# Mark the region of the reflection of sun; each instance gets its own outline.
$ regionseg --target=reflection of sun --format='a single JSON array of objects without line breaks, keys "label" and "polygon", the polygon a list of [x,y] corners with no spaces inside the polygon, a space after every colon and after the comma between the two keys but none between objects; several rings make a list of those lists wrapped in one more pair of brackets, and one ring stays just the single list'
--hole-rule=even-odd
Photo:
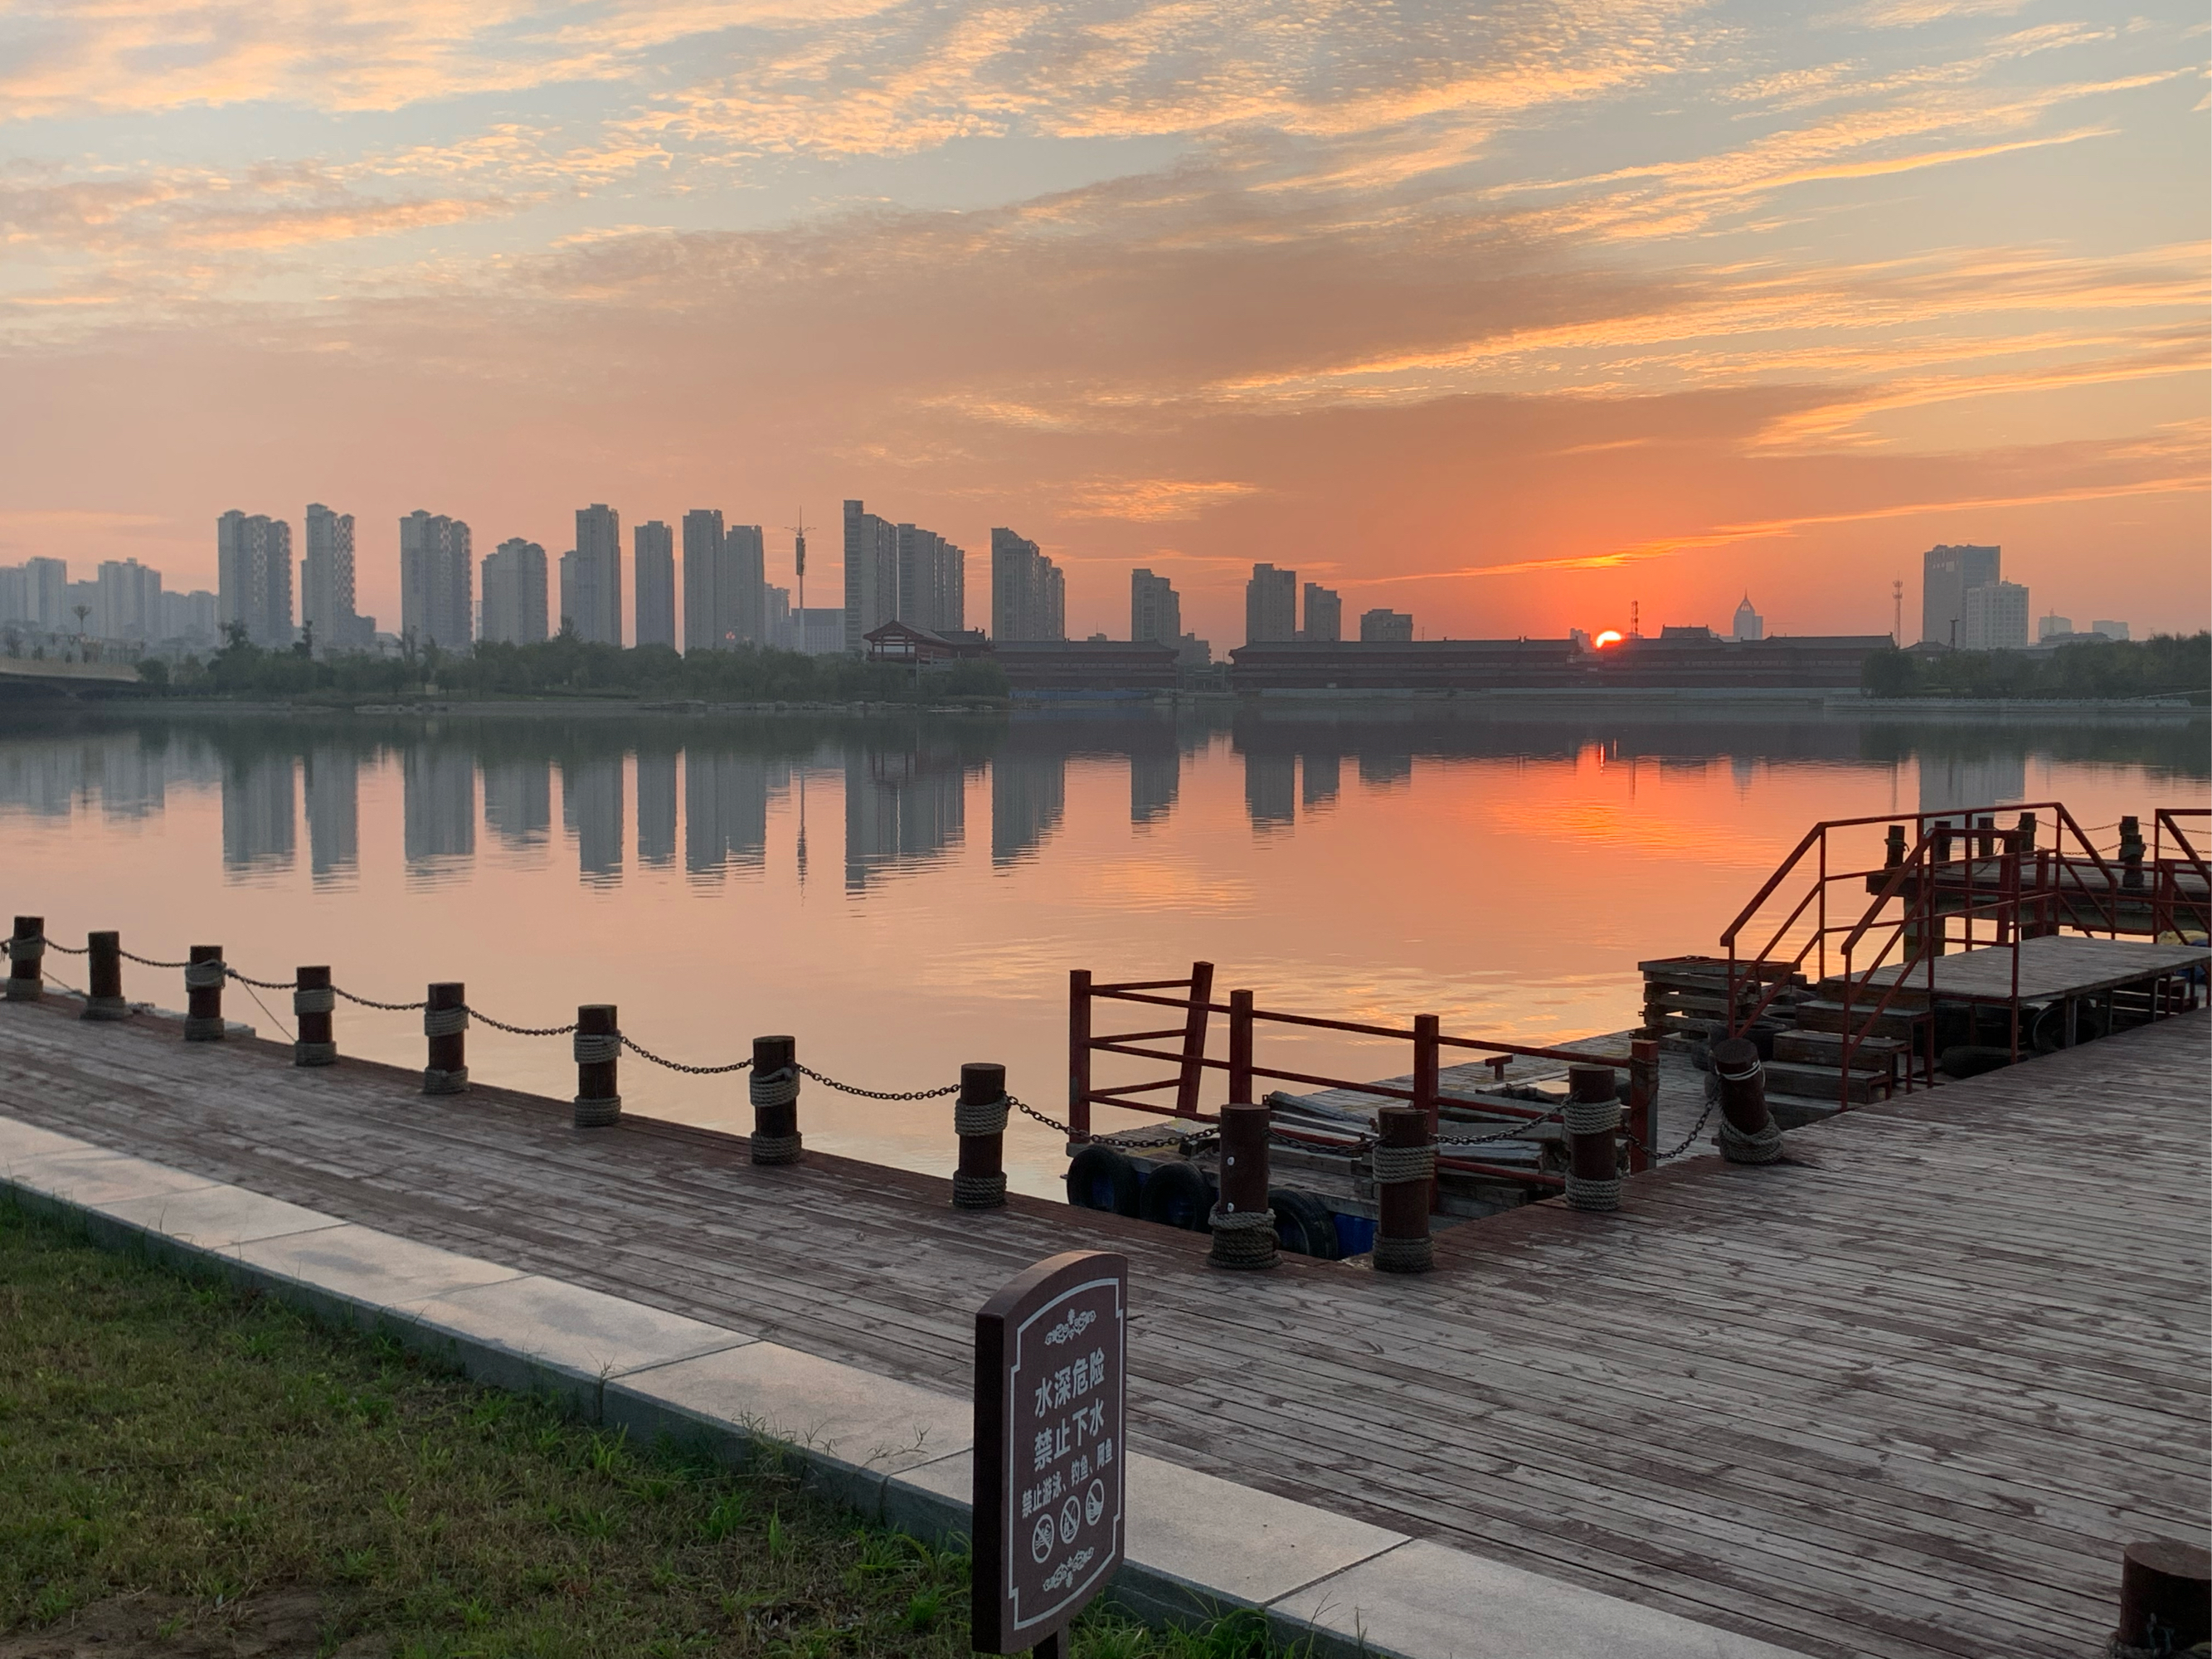
[{"label": "reflection of sun", "polygon": [[1615,630],[1607,629],[1601,632],[1595,637],[1594,643],[1595,647],[1601,649],[1621,642],[1623,636],[1620,633]]}]

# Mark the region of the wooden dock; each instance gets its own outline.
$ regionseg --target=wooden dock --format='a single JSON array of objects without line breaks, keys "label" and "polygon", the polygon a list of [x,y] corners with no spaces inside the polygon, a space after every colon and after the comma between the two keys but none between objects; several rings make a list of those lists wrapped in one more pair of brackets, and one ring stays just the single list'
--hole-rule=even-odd
[{"label": "wooden dock", "polygon": [[[2089,938],[2072,934],[2022,939],[2018,945],[2018,997],[2024,1001],[2095,996],[2125,986],[2148,986],[2192,970],[2202,971],[2212,956],[2204,945]],[[1862,977],[1865,984],[1885,987],[1902,980],[1906,989],[1923,989],[1931,977],[1937,999],[2006,1001],[2014,994],[2012,949],[1993,945],[1936,957],[1925,964],[1877,968]]]},{"label": "wooden dock", "polygon": [[2212,1015],[2197,1013],[1791,1133],[1785,1164],[1750,1169],[1693,1158],[1632,1182],[1620,1212],[1587,1215],[1544,1202],[1440,1237],[1438,1273],[1413,1279],[1289,1258],[1274,1274],[1233,1277],[1205,1267],[1206,1238],[1016,1197],[1001,1213],[955,1214],[945,1181],[814,1154],[796,1168],[755,1169],[738,1139],[649,1120],[577,1133],[567,1103],[493,1089],[426,1099],[416,1073],[362,1062],[298,1071],[276,1043],[184,1044],[168,1021],[78,1024],[72,1002],[0,1007],[0,1112],[388,1231],[749,1330],[817,1355],[953,1392],[965,1386],[975,1307],[1023,1265],[1079,1244],[1122,1249],[1132,1258],[1132,1421],[1141,1449],[1340,1512],[1832,1659],[2073,1659],[2101,1650],[2113,1621],[2120,1547],[2142,1536],[2203,1539],[2208,1505],[2208,1045]]}]

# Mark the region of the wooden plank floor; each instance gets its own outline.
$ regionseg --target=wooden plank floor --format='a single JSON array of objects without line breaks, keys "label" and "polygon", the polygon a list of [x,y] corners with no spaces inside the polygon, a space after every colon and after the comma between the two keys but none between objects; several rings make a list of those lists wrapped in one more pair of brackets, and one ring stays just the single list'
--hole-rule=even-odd
[{"label": "wooden plank floor", "polygon": [[2208,1505],[2207,1045],[2212,1016],[2193,1015],[1791,1133],[1786,1164],[1741,1170],[1700,1157],[1635,1181],[1619,1215],[1583,1216],[1548,1202],[1449,1231],[1437,1274],[1408,1281],[1303,1260],[1256,1279],[1206,1270],[1202,1238],[1018,1199],[1002,1215],[955,1218],[945,1182],[842,1160],[757,1171],[728,1137],[647,1121],[580,1137],[562,1104],[495,1090],[425,1100],[411,1073],[365,1063],[298,1072],[276,1044],[183,1045],[169,1023],[83,1025],[57,1002],[0,1006],[0,1112],[377,1226],[729,1324],[889,1376],[962,1389],[975,1304],[1029,1260],[1077,1244],[1122,1249],[1133,1257],[1133,1413],[1144,1449],[1287,1495],[1818,1655],[2067,1659],[2100,1650],[2112,1621],[2120,1546],[2151,1534],[2201,1538]]},{"label": "wooden plank floor", "polygon": [[[2019,951],[2019,995],[2038,1001],[2058,996],[2087,994],[2161,975],[2172,975],[2212,961],[2207,947],[2068,935],[2051,935],[2021,940]],[[2012,953],[2008,947],[1982,947],[1934,959],[1936,994],[2002,999],[2012,994]],[[1905,973],[1908,988],[1924,988],[1928,978],[1926,968],[1891,965],[1864,975],[1868,982],[1887,986]]]}]

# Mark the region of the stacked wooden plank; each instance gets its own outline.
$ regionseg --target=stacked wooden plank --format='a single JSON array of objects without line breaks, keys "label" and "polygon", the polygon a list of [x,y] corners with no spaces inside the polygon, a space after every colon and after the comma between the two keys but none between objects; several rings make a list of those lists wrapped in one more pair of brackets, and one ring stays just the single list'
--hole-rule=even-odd
[{"label": "stacked wooden plank", "polygon": [[1644,982],[1643,1035],[1683,1044],[1705,1039],[1711,1024],[1750,1015],[1778,982],[1783,987],[1775,1001],[1785,1005],[1807,988],[1804,976],[1784,964],[1738,962],[1732,1008],[1729,962],[1723,957],[1688,955],[1639,963]]}]

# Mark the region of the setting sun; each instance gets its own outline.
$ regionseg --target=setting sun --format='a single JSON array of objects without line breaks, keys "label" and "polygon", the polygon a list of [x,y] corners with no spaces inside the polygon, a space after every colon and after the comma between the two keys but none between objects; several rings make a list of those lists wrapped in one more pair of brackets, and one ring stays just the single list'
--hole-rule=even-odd
[{"label": "setting sun", "polygon": [[1608,629],[1597,634],[1593,642],[1596,648],[1602,649],[1620,643],[1624,636],[1618,631]]}]

